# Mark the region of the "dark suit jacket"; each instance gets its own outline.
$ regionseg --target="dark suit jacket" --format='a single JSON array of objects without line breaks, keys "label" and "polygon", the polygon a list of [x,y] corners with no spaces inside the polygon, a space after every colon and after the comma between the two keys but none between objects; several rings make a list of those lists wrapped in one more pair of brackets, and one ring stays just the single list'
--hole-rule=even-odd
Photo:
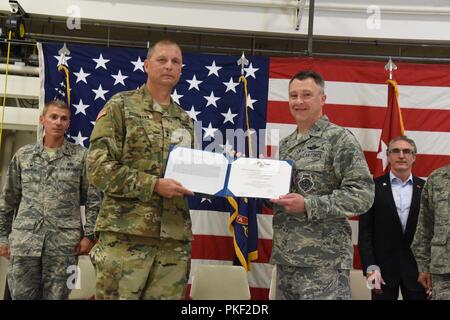
[{"label": "dark suit jacket", "polygon": [[358,243],[364,275],[366,275],[367,267],[371,265],[378,265],[381,270],[381,274],[387,286],[394,286],[398,285],[401,278],[407,288],[411,290],[419,290],[422,288],[417,282],[418,272],[416,262],[410,247],[413,240],[417,224],[420,205],[420,198],[422,189],[425,181],[417,177],[413,176],[413,195],[406,227],[404,234],[400,222],[392,192],[389,174],[375,178],[375,198],[371,209],[366,213],[359,217],[359,230]]}]

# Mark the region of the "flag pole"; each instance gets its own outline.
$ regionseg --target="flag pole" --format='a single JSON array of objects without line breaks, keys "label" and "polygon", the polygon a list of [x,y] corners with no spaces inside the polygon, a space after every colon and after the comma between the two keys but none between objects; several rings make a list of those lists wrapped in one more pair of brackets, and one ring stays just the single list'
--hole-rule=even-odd
[{"label": "flag pole", "polygon": [[384,174],[388,168],[387,153],[389,141],[395,137],[404,135],[404,126],[401,111],[398,100],[399,93],[397,83],[393,78],[393,72],[397,70],[397,66],[389,56],[389,60],[385,66],[385,70],[389,71],[389,78],[386,82],[388,86],[388,97],[386,114],[383,126],[381,132],[379,146],[377,156],[377,161],[374,174],[375,178]]},{"label": "flag pole", "polygon": [[[251,236],[251,227],[256,220],[256,217],[250,217],[250,212],[249,211],[251,206],[250,199],[246,198],[236,199],[230,196],[227,199],[231,207],[233,212],[231,213],[228,226],[233,239],[236,257],[239,262],[246,271],[250,271],[251,268],[250,263],[258,258],[257,246],[254,250],[250,248],[248,240]],[[243,85],[244,92],[245,124],[247,132],[248,146],[249,154],[245,156],[249,156],[252,154],[249,118],[248,111],[248,94],[247,81],[244,74],[244,68],[249,64],[249,60],[245,57],[245,53],[243,52],[241,57],[237,61],[237,65],[241,67],[241,74],[239,80]],[[242,237],[248,238],[245,246],[241,248],[242,241]],[[241,240],[237,240],[239,236]]]}]

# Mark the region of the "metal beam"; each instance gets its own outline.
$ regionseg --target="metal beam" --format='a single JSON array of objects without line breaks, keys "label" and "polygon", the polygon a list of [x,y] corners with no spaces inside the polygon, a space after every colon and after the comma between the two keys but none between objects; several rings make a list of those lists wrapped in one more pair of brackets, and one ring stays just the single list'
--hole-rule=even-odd
[{"label": "metal beam", "polygon": [[[7,89],[6,96],[16,98],[24,98],[29,99],[31,98],[38,99],[40,94],[40,81],[38,77],[33,77],[13,75],[8,75],[7,84]],[[4,74],[0,74],[0,90],[4,91],[5,76]],[[2,91],[2,96],[4,93]]]},{"label": "metal beam", "polygon": [[17,130],[36,131],[38,127],[39,110],[37,109],[25,108],[11,107],[7,106],[9,107],[5,107],[5,115],[4,120],[3,129]]},{"label": "metal beam", "polygon": [[309,11],[308,30],[308,47],[307,51],[309,56],[312,56],[313,52],[313,32],[314,20],[314,16],[315,0],[310,0],[309,3]]}]

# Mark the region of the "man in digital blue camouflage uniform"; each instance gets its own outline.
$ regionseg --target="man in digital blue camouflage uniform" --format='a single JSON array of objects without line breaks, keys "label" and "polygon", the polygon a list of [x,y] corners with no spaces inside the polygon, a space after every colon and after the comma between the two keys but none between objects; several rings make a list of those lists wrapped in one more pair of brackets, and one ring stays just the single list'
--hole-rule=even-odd
[{"label": "man in digital blue camouflage uniform", "polygon": [[359,144],[351,132],[330,122],[327,116],[323,115],[323,108],[326,98],[324,91],[324,81],[320,74],[313,71],[302,71],[295,75],[289,82],[289,109],[297,124],[297,130],[280,142],[280,160],[294,160],[293,175],[294,182],[289,194],[270,200],[275,204],[273,222],[273,246],[271,262],[277,266],[276,299],[351,299],[350,278],[350,271],[352,267],[353,249],[350,225],[346,218],[364,213],[371,207],[374,199],[374,184],[361,148]]},{"label": "man in digital blue camouflage uniform", "polygon": [[412,245],[412,249],[416,259],[419,271],[418,282],[425,288],[432,299],[441,300],[450,300],[450,164],[435,170],[431,173],[426,182],[422,192],[421,203],[416,234]]},{"label": "man in digital blue camouflage uniform", "polygon": [[[45,134],[41,142],[24,146],[16,152],[9,166],[3,191],[0,198],[0,255],[9,259],[8,272],[7,277],[12,299],[67,299],[74,284],[74,277],[79,255],[88,254],[93,245],[94,235],[93,231],[100,200],[94,188],[89,188],[85,167],[86,150],[80,146],[65,141],[64,134],[69,125],[70,110],[68,105],[60,101],[52,101],[46,104],[40,117],[40,122],[43,126]],[[85,205],[86,224],[83,231],[80,205]]]}]

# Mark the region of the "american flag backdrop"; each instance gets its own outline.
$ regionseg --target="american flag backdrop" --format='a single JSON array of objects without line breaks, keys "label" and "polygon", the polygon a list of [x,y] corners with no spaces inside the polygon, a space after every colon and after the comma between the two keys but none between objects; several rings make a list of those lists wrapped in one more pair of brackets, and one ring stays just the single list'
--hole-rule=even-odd
[{"label": "american flag backdrop", "polygon": [[[351,130],[361,144],[370,168],[373,172],[387,104],[387,73],[382,62],[305,58],[271,58],[247,56],[249,63],[244,70],[249,92],[248,100],[250,127],[258,130],[266,128],[269,133],[264,139],[273,156],[277,157],[279,140],[293,131],[295,126],[288,109],[288,82],[291,76],[301,69],[312,69],[321,73],[326,80],[327,103],[324,110],[332,121]],[[402,111],[406,134],[416,141],[418,153],[414,174],[426,178],[431,171],[450,162],[450,65],[442,65],[398,63],[394,76],[399,86],[399,104]],[[108,99],[117,92],[136,88],[146,81],[143,65],[147,50],[86,46],[67,44],[69,52],[65,58],[69,71],[72,116],[68,139],[87,147],[96,116]],[[194,120],[201,123],[201,133],[204,139],[203,148],[214,142],[226,150],[233,143],[226,139],[225,129],[241,127],[244,116],[241,103],[243,87],[238,80],[242,70],[237,64],[238,56],[208,55],[184,53],[183,58],[184,65],[181,79],[171,97],[182,106]],[[228,225],[231,209],[226,199],[216,198],[212,200],[193,198],[190,202],[194,237],[192,255],[192,270],[199,264],[232,264],[235,257],[235,250]],[[272,227],[272,216],[270,211],[263,208],[257,213],[258,231],[258,259],[250,265],[249,282],[253,299],[267,299],[271,280],[272,268],[269,262],[271,251]],[[58,96],[63,89],[64,74],[56,68],[63,59],[58,52],[63,44],[41,44],[39,48],[41,63],[41,78],[46,101]],[[353,229],[353,244],[357,243],[357,221],[350,221]],[[354,268],[360,265],[356,246]]]}]

